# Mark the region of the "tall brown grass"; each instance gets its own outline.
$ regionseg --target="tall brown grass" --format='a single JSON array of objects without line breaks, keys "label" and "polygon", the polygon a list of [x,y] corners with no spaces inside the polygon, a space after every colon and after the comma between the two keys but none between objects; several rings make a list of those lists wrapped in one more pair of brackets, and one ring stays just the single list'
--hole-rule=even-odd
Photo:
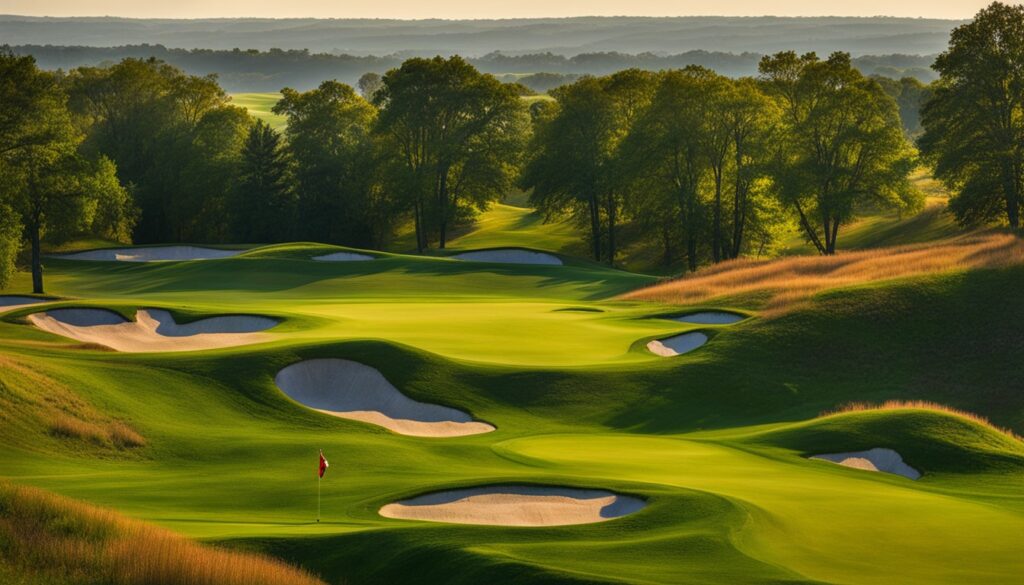
[{"label": "tall brown grass", "polygon": [[823,411],[819,416],[824,417],[854,412],[882,410],[914,409],[935,411],[962,417],[1018,440],[1024,441],[1021,437],[1009,429],[1003,428],[994,424],[986,417],[970,412],[929,401],[917,400],[910,401],[906,400],[889,400],[882,403],[852,402],[841,405],[834,409]]},{"label": "tall brown grass", "polygon": [[[9,356],[0,356],[0,417],[0,424],[12,425],[17,424],[24,428],[34,424],[31,434],[43,432],[63,440],[80,442],[94,448],[123,450],[145,446],[147,441],[140,433],[126,422],[114,418],[98,410],[72,389],[72,385],[40,371],[32,364],[26,363]],[[16,433],[23,439],[22,433]]]},{"label": "tall brown grass", "polygon": [[172,532],[110,511],[85,504],[38,489],[0,482],[0,560],[13,574],[24,576],[26,582],[125,585],[324,585],[321,581],[307,572],[266,556],[198,544]]},{"label": "tall brown grass", "polygon": [[121,449],[145,446],[146,442],[145,438],[127,424],[121,421],[108,421],[96,422],[84,420],[60,411],[51,414],[51,418],[49,422],[50,433],[56,436],[86,441],[101,446],[113,446]]},{"label": "tall brown grass", "polygon": [[891,279],[940,273],[973,268],[1001,267],[1024,263],[1024,241],[1011,234],[990,233],[965,236],[943,241],[852,252],[845,252],[832,256],[805,256],[768,260],[740,259],[721,263],[680,278],[628,293],[621,298],[632,300],[646,300],[674,304],[691,304],[717,298],[751,294],[767,294],[768,300],[765,308],[769,312],[780,312],[790,309],[819,291]]}]

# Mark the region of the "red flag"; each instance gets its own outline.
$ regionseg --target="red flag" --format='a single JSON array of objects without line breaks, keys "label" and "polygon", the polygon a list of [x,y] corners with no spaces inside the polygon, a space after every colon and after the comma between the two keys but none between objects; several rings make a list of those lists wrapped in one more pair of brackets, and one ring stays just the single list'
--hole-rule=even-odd
[{"label": "red flag", "polygon": [[322,478],[326,471],[329,466],[328,462],[325,458],[321,449],[319,456],[319,462],[318,473],[320,478]]}]

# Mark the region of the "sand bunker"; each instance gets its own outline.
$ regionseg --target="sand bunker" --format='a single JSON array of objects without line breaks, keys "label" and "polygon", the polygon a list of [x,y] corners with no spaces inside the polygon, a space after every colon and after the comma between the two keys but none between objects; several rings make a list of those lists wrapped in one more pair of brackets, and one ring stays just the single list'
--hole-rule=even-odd
[{"label": "sand bunker", "polygon": [[32,305],[50,302],[50,299],[41,299],[36,297],[9,295],[2,295],[0,298],[0,313],[15,310]]},{"label": "sand bunker", "polygon": [[268,340],[272,336],[261,332],[276,325],[278,321],[266,317],[247,315],[222,316],[203,319],[185,324],[177,324],[168,311],[153,309],[136,311],[136,321],[128,321],[118,314],[104,309],[71,308],[32,314],[27,319],[41,330],[83,342],[101,345],[123,352],[167,352],[200,350],[252,344]]},{"label": "sand bunker", "polygon": [[705,312],[699,312],[676,317],[670,317],[670,319],[679,322],[696,324],[721,325],[732,324],[743,320],[747,317],[739,314],[717,311],[707,311]]},{"label": "sand bunker", "polygon": [[244,252],[246,250],[227,250],[187,246],[163,246],[161,247],[109,249],[93,250],[69,254],[57,255],[53,257],[64,259],[95,261],[148,262],[171,261],[187,261],[225,258],[235,256]]},{"label": "sand bunker", "polygon": [[694,350],[705,344],[708,340],[708,336],[701,332],[689,332],[663,339],[650,341],[646,346],[648,350],[657,355],[664,357],[670,357],[683,354]]},{"label": "sand bunker", "polygon": [[454,254],[451,258],[468,261],[521,264],[550,265],[563,265],[562,260],[556,256],[547,253],[518,249],[497,249],[493,250],[484,250]]},{"label": "sand bunker", "polygon": [[350,252],[337,252],[333,253],[314,257],[311,259],[318,261],[338,262],[357,261],[363,261],[374,260],[375,257],[365,254]]},{"label": "sand bunker", "polygon": [[274,379],[282,391],[294,400],[306,406],[331,415],[378,425],[400,434],[425,437],[451,437],[485,433],[495,430],[495,426],[474,420],[468,413],[449,407],[419,402],[408,397],[398,390],[376,369],[356,362],[340,359],[313,359],[291,365],[281,370]]},{"label": "sand bunker", "polygon": [[813,455],[810,459],[818,459],[857,469],[896,474],[916,481],[922,474],[906,464],[898,453],[892,449],[882,448],[874,448],[866,451],[832,454]]},{"label": "sand bunker", "polygon": [[536,486],[488,486],[477,488],[460,489],[427,494],[386,505],[379,510],[380,515],[390,518],[464,524],[514,526],[559,526],[602,522],[637,512],[647,504],[639,498],[620,495],[608,491]]}]

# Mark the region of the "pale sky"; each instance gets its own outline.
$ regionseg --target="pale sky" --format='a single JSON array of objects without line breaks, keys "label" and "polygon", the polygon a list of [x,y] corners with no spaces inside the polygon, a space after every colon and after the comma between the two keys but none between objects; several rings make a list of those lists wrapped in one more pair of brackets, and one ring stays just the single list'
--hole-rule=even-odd
[{"label": "pale sky", "polygon": [[238,1],[216,0],[0,0],[0,14],[44,16],[109,16],[172,18],[249,17],[389,18],[412,19],[430,18],[469,19],[584,16],[588,15],[665,16],[716,15],[735,16],[775,15],[780,16],[873,16],[877,15],[957,19],[969,18],[992,0],[648,0],[350,0],[250,0]]}]

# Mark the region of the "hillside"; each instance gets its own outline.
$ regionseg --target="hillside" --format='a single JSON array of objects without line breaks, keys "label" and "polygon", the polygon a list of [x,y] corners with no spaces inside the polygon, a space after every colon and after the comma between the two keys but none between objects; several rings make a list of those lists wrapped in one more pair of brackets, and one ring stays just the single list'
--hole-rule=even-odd
[{"label": "hillside", "polygon": [[[1024,475],[1020,441],[951,413],[897,409],[817,417],[854,401],[928,400],[987,416],[997,425],[1024,431],[1019,303],[1008,303],[1024,275],[1020,266],[920,274],[817,295],[780,317],[741,311],[747,319],[731,325],[692,324],[669,319],[698,310],[739,310],[726,301],[679,306],[612,299],[618,294],[652,283],[653,279],[561,256],[562,265],[517,265],[410,256],[299,243],[260,248],[215,261],[134,263],[49,259],[49,288],[60,304],[23,307],[0,315],[4,409],[19,420],[0,441],[0,475],[108,508],[196,538],[267,553],[314,572],[330,583],[717,583],[1013,583],[1024,566],[1013,542],[1024,526],[1018,486]],[[645,507],[631,515],[595,524],[542,528],[454,525],[385,518],[377,511],[396,500],[444,489],[499,484],[551,485],[609,490],[641,499]],[[459,437],[416,437],[310,409],[284,393],[274,377],[286,366],[323,359],[351,361],[375,369],[402,393],[421,402],[453,407],[497,429]],[[180,324],[226,314],[264,315],[280,321],[258,344],[202,351],[124,353],[44,332],[31,325],[28,315],[57,307],[103,307],[130,318],[138,310],[170,309]],[[918,481],[806,459],[806,455],[869,447],[891,447],[923,474]],[[664,359],[645,349],[645,342],[687,332],[703,332],[708,343],[690,354]],[[320,448],[331,464],[321,484],[323,520],[317,523],[315,462]],[[311,260],[328,253],[363,254],[365,261],[331,262]],[[57,413],[98,432],[64,432]],[[129,445],[114,438],[115,422],[142,438]],[[878,518],[896,546],[877,548]],[[477,238],[505,238],[500,222]],[[26,280],[21,274],[7,294],[23,293]]]},{"label": "hillside", "polygon": [[912,18],[776,17],[593,17],[481,20],[295,19],[189,19],[47,18],[1,16],[0,35],[9,44],[112,46],[148,43],[176,48],[233,49],[307,49],[314,52],[344,52],[385,55],[403,52],[458,54],[477,57],[494,51],[569,54],[616,51],[627,53],[660,52],[676,53],[691,50],[735,52],[814,51],[824,54],[837,50],[862,54],[934,54],[944,50],[950,30],[962,21]]}]

